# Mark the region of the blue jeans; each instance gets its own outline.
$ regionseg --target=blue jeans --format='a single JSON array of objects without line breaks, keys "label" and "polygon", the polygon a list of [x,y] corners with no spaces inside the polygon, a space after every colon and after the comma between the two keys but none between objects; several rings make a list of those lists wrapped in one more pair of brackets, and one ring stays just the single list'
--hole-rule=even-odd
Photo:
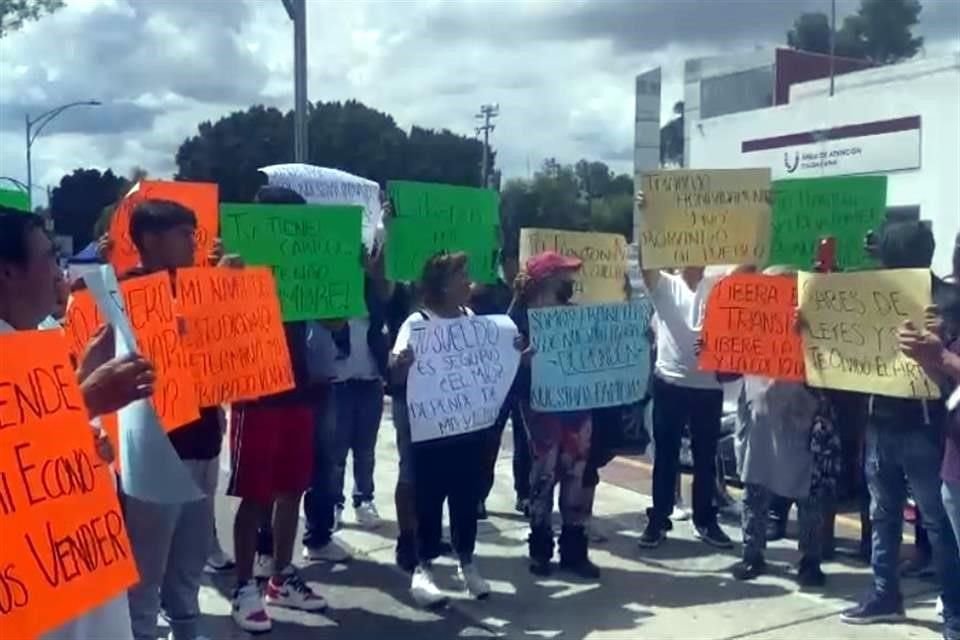
[{"label": "blue jeans", "polygon": [[872,559],[875,592],[880,598],[900,596],[898,564],[903,525],[903,508],[907,497],[908,485],[923,517],[933,549],[934,560],[942,581],[945,612],[948,620],[957,620],[960,613],[960,563],[956,540],[942,501],[940,471],[943,449],[939,434],[935,428],[912,425],[877,425],[871,420],[867,425],[865,461],[866,474],[871,500],[871,519],[873,524]]},{"label": "blue jeans", "polygon": [[953,529],[955,539],[960,541],[960,483],[951,483],[944,480],[942,488],[942,495],[944,506]]},{"label": "blue jeans", "polygon": [[303,506],[306,519],[303,541],[304,546],[315,549],[325,546],[331,541],[333,533],[336,498],[332,490],[334,479],[333,439],[335,412],[332,394],[328,394],[326,398],[318,399],[315,409],[314,464],[311,485],[305,493]]},{"label": "blue jeans", "polygon": [[344,490],[347,456],[352,450],[354,483],[353,498],[353,507],[374,499],[374,475],[376,443],[383,411],[383,381],[377,380],[351,380],[335,383],[333,387],[333,400],[335,415],[335,422],[333,438],[334,474],[332,493],[338,505],[343,506],[345,502]]}]

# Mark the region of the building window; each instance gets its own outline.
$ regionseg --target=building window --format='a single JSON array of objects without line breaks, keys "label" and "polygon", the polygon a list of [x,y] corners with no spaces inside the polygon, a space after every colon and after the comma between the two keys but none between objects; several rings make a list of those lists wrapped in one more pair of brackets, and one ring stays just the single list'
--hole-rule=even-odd
[{"label": "building window", "polygon": [[769,107],[773,105],[774,69],[773,65],[769,65],[735,73],[705,78],[700,82],[700,118],[709,118],[734,113]]}]

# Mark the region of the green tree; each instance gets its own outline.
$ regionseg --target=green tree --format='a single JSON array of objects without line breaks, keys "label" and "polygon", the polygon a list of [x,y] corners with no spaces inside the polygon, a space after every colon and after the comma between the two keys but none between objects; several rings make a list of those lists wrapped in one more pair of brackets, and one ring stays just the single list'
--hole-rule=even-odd
[{"label": "green tree", "polygon": [[[405,179],[471,185],[479,184],[482,143],[446,130],[438,131],[414,126],[408,134],[400,129],[392,117],[355,101],[311,104],[308,119],[308,163],[340,169],[385,184],[388,179]],[[211,181],[219,183],[221,200],[239,202],[251,200],[263,179],[257,170],[263,166],[292,161],[292,113],[256,105],[244,112],[235,112],[213,123],[200,123],[197,134],[184,142],[176,153],[177,179]]]},{"label": "green tree", "polygon": [[879,64],[889,64],[913,57],[923,45],[923,37],[914,37],[911,30],[917,25],[922,7],[919,0],[861,0],[856,23],[848,27],[845,20],[844,29],[855,29],[854,35],[861,41],[867,58]]},{"label": "green tree", "polygon": [[[923,45],[923,37],[913,37],[912,29],[918,22],[922,7],[919,0],[861,0],[861,4],[856,14],[843,18],[842,27],[835,32],[835,53],[839,56],[866,59],[879,64],[889,64],[913,57]],[[793,48],[814,53],[830,54],[830,26],[827,16],[822,13],[804,13],[796,19],[793,27],[787,34],[788,45]]]},{"label": "green tree", "polygon": [[504,250],[509,256],[518,252],[519,236],[521,228],[551,228],[555,229],[620,233],[629,239],[632,228],[633,196],[633,180],[626,174],[614,175],[607,165],[601,162],[581,160],[574,165],[564,165],[551,158],[546,160],[531,179],[514,179],[507,182],[501,192],[501,210]]},{"label": "green tree", "polygon": [[19,29],[28,21],[37,20],[45,14],[53,13],[64,6],[64,0],[0,0],[0,38]]},{"label": "green tree", "polygon": [[56,234],[72,236],[75,248],[82,248],[93,239],[95,228],[104,208],[118,200],[128,183],[125,179],[117,176],[109,169],[103,173],[96,169],[78,169],[63,177],[58,186],[53,189],[50,200],[50,209]]}]

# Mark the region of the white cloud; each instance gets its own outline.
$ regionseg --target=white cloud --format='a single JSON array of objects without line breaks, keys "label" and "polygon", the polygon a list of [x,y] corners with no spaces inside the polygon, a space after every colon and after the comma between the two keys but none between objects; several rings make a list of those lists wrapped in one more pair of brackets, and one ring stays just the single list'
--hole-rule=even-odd
[{"label": "white cloud", "polygon": [[[664,67],[663,114],[681,97],[682,62],[686,57],[781,44],[794,17],[807,10],[823,10],[823,0],[573,0],[401,0],[308,0],[309,98],[315,101],[356,99],[392,115],[404,129],[414,124],[472,135],[479,105],[499,101],[502,110],[492,140],[506,176],[524,175],[548,156],[569,163],[581,157],[603,160],[618,170],[629,171],[633,133],[633,77],[639,72],[659,65]],[[279,0],[71,0],[65,9],[0,40],[0,174],[24,179],[23,116],[72,100],[99,99],[103,107],[71,110],[48,129],[34,147],[34,174],[37,185],[55,185],[63,174],[77,167],[111,168],[122,174],[139,165],[160,176],[173,175],[176,149],[202,122],[260,102],[288,110],[292,105],[292,26]],[[927,36],[930,53],[955,45],[960,14],[951,0],[927,0],[919,31]],[[855,8],[854,0],[840,0],[840,16]]]}]

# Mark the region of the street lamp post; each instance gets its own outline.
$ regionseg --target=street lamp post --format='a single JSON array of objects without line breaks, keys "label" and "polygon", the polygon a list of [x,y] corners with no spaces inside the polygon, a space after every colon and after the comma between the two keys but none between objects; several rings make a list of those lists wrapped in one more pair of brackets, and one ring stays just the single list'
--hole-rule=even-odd
[{"label": "street lamp post", "polygon": [[306,5],[305,0],[282,0],[288,16],[293,23],[294,33],[294,161],[300,163],[306,163],[308,152],[307,109],[307,51],[306,28]]},{"label": "street lamp post", "polygon": [[32,145],[43,130],[43,128],[63,112],[73,107],[82,106],[100,106],[102,102],[94,100],[74,102],[59,106],[31,119],[29,114],[25,114],[27,181],[26,185],[29,198],[32,206]]}]

